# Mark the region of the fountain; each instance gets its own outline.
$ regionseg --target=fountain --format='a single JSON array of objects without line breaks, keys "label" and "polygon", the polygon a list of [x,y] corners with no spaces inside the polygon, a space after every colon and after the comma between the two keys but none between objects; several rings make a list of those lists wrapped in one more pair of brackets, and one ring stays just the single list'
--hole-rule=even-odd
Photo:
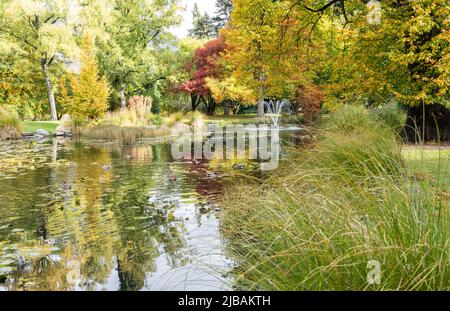
[{"label": "fountain", "polygon": [[268,114],[272,120],[272,121],[275,126],[279,126],[280,117],[284,107],[290,103],[288,101],[284,99],[285,100],[278,100],[275,102],[273,101],[265,102],[266,109],[267,107]]}]

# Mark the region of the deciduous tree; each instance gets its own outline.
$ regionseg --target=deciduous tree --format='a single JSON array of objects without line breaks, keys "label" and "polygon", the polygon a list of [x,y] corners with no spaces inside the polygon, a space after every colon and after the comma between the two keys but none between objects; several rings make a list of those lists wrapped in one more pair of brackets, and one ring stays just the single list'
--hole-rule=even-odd
[{"label": "deciduous tree", "polygon": [[100,117],[107,111],[108,107],[109,86],[105,79],[99,77],[99,72],[94,53],[94,46],[92,38],[88,35],[84,35],[82,43],[81,64],[81,70],[79,75],[71,75],[70,80],[70,91],[67,91],[64,82],[61,86],[61,96],[58,98],[65,112],[72,115],[85,116],[92,119]]},{"label": "deciduous tree", "polygon": [[0,3],[0,27],[2,34],[11,42],[20,47],[23,56],[27,58],[31,63],[39,65],[45,82],[52,119],[57,121],[57,114],[52,75],[51,68],[55,63],[61,63],[66,59],[75,56],[77,48],[74,39],[73,24],[69,12],[70,8],[68,0],[5,0]]}]

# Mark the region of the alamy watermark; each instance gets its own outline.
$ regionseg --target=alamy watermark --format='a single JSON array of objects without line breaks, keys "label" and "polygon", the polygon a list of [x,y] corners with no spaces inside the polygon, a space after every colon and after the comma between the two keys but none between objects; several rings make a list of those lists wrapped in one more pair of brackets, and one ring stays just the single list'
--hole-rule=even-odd
[{"label": "alamy watermark", "polygon": [[370,285],[380,285],[381,283],[381,265],[379,261],[375,260],[370,260],[367,265],[367,269],[370,269],[367,275],[367,283]]},{"label": "alamy watermark", "polygon": [[223,160],[257,160],[261,162],[260,169],[264,171],[274,170],[278,168],[280,157],[280,129],[278,125],[269,125],[265,124],[255,125],[229,125],[224,127],[214,124],[203,126],[196,126],[189,128],[182,132],[172,134],[177,137],[171,148],[172,156],[175,160],[179,160],[183,159],[187,160],[202,159],[210,160],[214,159]]}]

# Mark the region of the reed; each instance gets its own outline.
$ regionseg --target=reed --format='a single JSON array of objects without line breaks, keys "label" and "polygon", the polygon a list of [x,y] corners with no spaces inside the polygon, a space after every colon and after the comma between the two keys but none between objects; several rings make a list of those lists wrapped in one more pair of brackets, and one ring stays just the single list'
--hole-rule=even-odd
[{"label": "reed", "polygon": [[[410,177],[400,150],[398,136],[392,128],[362,108],[348,107],[331,116],[324,126],[317,141],[307,150],[292,150],[290,158],[263,183],[253,180],[235,180],[227,186],[223,200],[223,228],[225,236],[229,238],[231,254],[239,264],[235,270],[236,286],[240,289],[255,290],[450,290],[450,280],[449,199],[439,195],[439,190],[428,183]],[[374,260],[381,264],[381,284],[368,284],[367,277],[369,272],[368,263]]]}]

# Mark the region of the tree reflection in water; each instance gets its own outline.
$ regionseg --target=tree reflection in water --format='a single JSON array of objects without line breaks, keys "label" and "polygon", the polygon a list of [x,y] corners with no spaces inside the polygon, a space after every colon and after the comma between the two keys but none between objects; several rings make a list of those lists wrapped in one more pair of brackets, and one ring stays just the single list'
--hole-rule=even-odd
[{"label": "tree reflection in water", "polygon": [[[17,142],[13,149],[6,144],[0,145],[0,190],[0,276],[0,288],[12,290],[103,290],[182,289],[217,289],[227,285],[221,274],[231,264],[223,254],[223,245],[217,215],[200,215],[194,206],[206,195],[217,194],[218,182],[206,182],[188,167],[188,163],[173,163],[170,154],[170,147],[165,145],[147,145],[121,148],[116,145],[93,145],[68,141],[54,141],[45,143]],[[196,278],[197,269],[208,269],[208,265],[216,265],[213,270],[205,272],[197,282]],[[176,181],[167,179],[171,175],[177,176]],[[189,273],[193,268],[196,272]]]}]

